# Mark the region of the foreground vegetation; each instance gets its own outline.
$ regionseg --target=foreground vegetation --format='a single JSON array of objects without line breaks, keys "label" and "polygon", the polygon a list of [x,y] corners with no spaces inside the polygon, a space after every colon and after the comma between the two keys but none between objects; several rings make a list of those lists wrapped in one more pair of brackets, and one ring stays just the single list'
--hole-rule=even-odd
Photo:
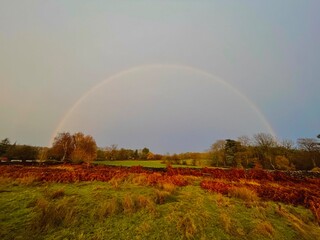
[{"label": "foreground vegetation", "polygon": [[198,169],[174,169],[169,167],[166,172],[154,172],[138,167],[127,168],[98,166],[94,167],[71,165],[61,165],[52,167],[1,166],[0,197],[0,239],[148,239],[316,239],[320,236],[319,217],[320,179],[296,179],[282,173],[269,173],[259,170],[244,171],[240,170]]}]

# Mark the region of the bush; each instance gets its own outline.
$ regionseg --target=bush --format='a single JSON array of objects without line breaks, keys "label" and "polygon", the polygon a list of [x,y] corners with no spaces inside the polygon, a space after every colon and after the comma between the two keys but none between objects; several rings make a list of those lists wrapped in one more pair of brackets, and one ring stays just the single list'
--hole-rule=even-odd
[{"label": "bush", "polygon": [[289,160],[285,157],[283,156],[276,156],[275,159],[275,164],[277,169],[282,170],[291,170],[290,164]]}]

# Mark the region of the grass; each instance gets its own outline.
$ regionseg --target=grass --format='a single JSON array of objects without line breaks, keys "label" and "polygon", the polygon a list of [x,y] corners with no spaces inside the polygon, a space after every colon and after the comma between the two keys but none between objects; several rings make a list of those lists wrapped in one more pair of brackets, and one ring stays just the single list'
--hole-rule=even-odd
[{"label": "grass", "polygon": [[247,203],[250,204],[258,201],[259,199],[259,198],[255,192],[245,187],[232,187],[229,191],[229,195],[233,197],[239,198],[243,200]]},{"label": "grass", "polygon": [[[126,166],[124,167],[138,166],[154,168],[166,168],[167,165],[160,160],[123,160],[121,161],[97,161],[93,162],[96,164],[100,164],[114,166]],[[182,165],[172,165],[172,167],[185,168],[191,167],[194,168],[201,168],[201,166]]]},{"label": "grass", "polygon": [[[263,202],[247,189],[234,189],[229,196],[207,192],[195,184],[182,187],[178,187],[167,183],[154,186],[143,185],[143,181],[134,176],[127,181],[109,182],[80,182],[71,184],[53,183],[42,183],[31,181],[9,181],[5,179],[0,180],[0,239],[143,239],[285,239],[319,239],[320,230],[311,211],[302,207],[298,207],[271,202]],[[247,202],[256,202],[248,206]]]}]

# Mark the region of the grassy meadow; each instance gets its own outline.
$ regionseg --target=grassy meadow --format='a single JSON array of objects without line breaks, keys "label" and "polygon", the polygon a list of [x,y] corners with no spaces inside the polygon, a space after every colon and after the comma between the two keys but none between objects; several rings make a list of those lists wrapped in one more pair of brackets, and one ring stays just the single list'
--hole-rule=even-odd
[{"label": "grassy meadow", "polygon": [[[111,166],[123,166],[127,167],[138,166],[153,168],[166,168],[167,165],[161,160],[122,160],[120,161],[96,161],[93,163],[97,164],[101,164]],[[198,165],[194,166],[192,165],[192,161],[191,159],[184,160],[185,163],[187,164],[183,165],[182,163],[183,161],[181,161],[181,164],[174,164],[170,166],[177,168],[180,168],[190,167],[195,168],[199,168],[203,167]],[[204,165],[208,161],[204,161]]]},{"label": "grassy meadow", "polygon": [[[312,211],[302,206],[296,206],[262,199],[253,191],[245,187],[234,187],[226,194],[209,191],[202,188],[200,183],[208,177],[187,175],[164,175],[160,173],[145,172],[134,169],[130,172],[120,172],[119,168],[111,169],[101,167],[100,171],[111,171],[107,174],[117,173],[106,181],[82,181],[64,182],[66,173],[70,175],[81,174],[73,166],[56,166],[49,169],[45,168],[40,169],[44,174],[37,178],[35,174],[39,169],[32,167],[24,169],[16,168],[12,170],[8,167],[4,169],[0,179],[0,239],[130,239],[262,239],[319,239],[320,233],[320,228],[316,218]],[[49,180],[60,170],[61,182]],[[231,182],[225,179],[218,179],[217,183],[225,184]],[[247,184],[261,184],[248,179]]]}]

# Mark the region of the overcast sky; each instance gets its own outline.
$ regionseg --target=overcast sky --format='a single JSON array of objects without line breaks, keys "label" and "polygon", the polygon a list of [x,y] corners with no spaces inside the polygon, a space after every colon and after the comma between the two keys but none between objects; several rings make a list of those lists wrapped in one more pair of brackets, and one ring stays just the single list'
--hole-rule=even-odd
[{"label": "overcast sky", "polygon": [[7,137],[21,144],[47,146],[55,132],[66,131],[74,132],[80,131],[93,136],[101,147],[117,143],[119,147],[136,148],[150,147],[151,151],[162,153],[205,150],[216,140],[263,132],[275,133],[279,139],[296,139],[300,137],[314,137],[320,133],[320,13],[320,1],[283,0],[253,1],[238,0],[230,1],[79,1],[30,1],[0,0],[0,139]]}]

